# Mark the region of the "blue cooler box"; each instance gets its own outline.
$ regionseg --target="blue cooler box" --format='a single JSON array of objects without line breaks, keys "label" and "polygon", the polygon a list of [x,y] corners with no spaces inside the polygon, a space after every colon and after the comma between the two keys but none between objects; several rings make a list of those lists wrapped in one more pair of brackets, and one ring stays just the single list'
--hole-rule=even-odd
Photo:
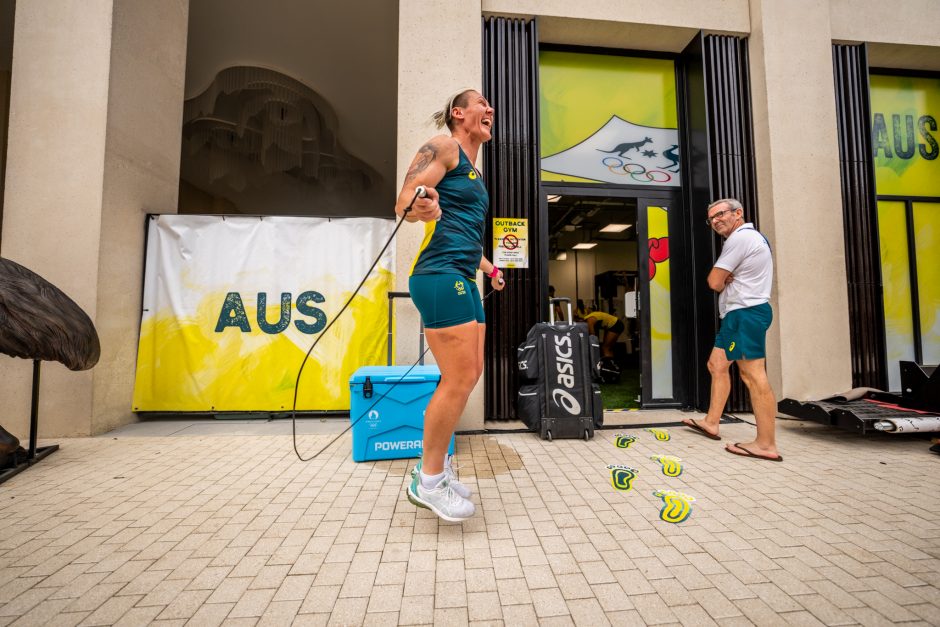
[{"label": "blue cooler box", "polygon": [[[403,380],[402,375],[409,370],[407,366],[364,366],[355,371],[350,379],[351,399],[350,418],[352,422],[352,457],[355,462],[390,459],[416,458],[422,455],[424,413],[440,379],[440,371],[436,365],[421,365],[413,368]],[[453,454],[455,441],[452,437],[448,453]]]}]

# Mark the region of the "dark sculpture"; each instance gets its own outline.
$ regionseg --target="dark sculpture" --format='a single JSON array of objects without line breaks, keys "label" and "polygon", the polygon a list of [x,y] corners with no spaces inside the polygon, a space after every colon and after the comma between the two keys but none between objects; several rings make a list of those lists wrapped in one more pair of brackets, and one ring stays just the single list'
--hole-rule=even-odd
[{"label": "dark sculpture", "polygon": [[[29,452],[23,451],[17,438],[0,426],[0,468],[13,467],[0,475],[0,483],[57,449],[57,445],[44,447],[37,453],[39,370],[41,361],[59,361],[72,371],[91,369],[100,358],[100,343],[93,323],[84,311],[59,289],[35,273],[8,259],[0,258],[0,352],[15,357],[30,359],[34,362]],[[26,458],[23,462],[18,461],[21,456]]]},{"label": "dark sculpture", "polygon": [[61,362],[70,370],[77,371],[89,369],[97,363],[100,355],[100,344],[94,325],[82,309],[59,289],[32,271],[7,259],[0,258],[0,352],[16,357]]}]

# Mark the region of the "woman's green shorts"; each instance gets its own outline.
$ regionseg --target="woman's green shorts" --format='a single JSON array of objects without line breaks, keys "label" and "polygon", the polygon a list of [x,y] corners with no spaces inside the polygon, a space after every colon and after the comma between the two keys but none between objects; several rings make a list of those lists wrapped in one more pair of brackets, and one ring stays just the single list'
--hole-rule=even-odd
[{"label": "woman's green shorts", "polygon": [[765,345],[766,333],[773,319],[773,312],[768,302],[763,304],[729,311],[722,320],[714,345],[717,348],[724,349],[728,361],[758,359],[765,358]]},{"label": "woman's green shorts", "polygon": [[418,309],[426,328],[443,328],[455,326],[473,321],[485,323],[485,316],[478,288],[474,279],[461,276],[457,274],[416,274],[409,277],[409,288],[412,300]]}]

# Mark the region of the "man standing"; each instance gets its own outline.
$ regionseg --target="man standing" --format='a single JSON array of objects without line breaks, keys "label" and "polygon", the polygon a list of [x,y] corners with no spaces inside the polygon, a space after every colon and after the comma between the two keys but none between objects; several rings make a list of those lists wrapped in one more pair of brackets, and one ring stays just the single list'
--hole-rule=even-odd
[{"label": "man standing", "polygon": [[712,377],[709,411],[703,420],[685,419],[683,423],[708,437],[718,440],[719,423],[731,389],[729,369],[732,361],[737,361],[740,374],[749,391],[757,428],[757,436],[752,442],[728,444],[725,449],[733,454],[775,461],[783,461],[775,442],[776,400],[765,371],[765,337],[773,316],[769,301],[773,275],[773,264],[769,242],[752,224],[744,221],[742,204],[734,199],[722,199],[712,203],[707,210],[707,224],[726,240],[721,253],[708,277],[708,286],[719,294],[719,312],[721,323],[707,366]]}]

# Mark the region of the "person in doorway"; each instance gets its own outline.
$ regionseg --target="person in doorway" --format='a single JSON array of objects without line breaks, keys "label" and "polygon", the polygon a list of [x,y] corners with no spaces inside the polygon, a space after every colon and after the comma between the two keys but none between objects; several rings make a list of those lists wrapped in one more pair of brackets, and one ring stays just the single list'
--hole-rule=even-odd
[{"label": "person in doorway", "polygon": [[601,311],[594,311],[583,316],[582,319],[588,326],[589,333],[598,337],[601,343],[601,349],[602,357],[612,361],[614,357],[614,346],[625,327],[622,321],[615,316]]},{"label": "person in doorway", "polygon": [[765,336],[774,316],[769,302],[773,276],[773,261],[769,242],[751,223],[745,222],[741,203],[734,199],[721,199],[710,204],[707,210],[707,224],[725,239],[722,251],[708,277],[708,286],[719,294],[719,312],[721,323],[707,366],[712,378],[709,410],[703,420],[687,419],[683,421],[687,426],[712,439],[720,440],[719,425],[730,391],[731,383],[729,369],[732,361],[737,362],[740,374],[748,389],[754,413],[757,430],[756,438],[751,442],[728,444],[725,449],[732,454],[782,462],[775,440],[776,400],[765,371]]},{"label": "person in doorway", "polygon": [[[438,128],[447,127],[451,134],[434,136],[421,147],[410,166],[396,204],[396,213],[411,222],[424,221],[424,239],[412,267],[409,285],[411,296],[422,317],[429,346],[441,371],[441,380],[426,409],[423,439],[423,456],[412,472],[412,480],[406,490],[407,498],[417,506],[428,508],[442,519],[455,522],[469,518],[475,511],[468,489],[458,481],[447,451],[458,420],[482,372],[485,331],[485,318],[476,279],[478,269],[489,277],[493,290],[503,290],[503,273],[483,256],[483,244],[489,197],[480,173],[474,166],[482,143],[491,140],[494,111],[484,96],[475,89],[466,89],[449,98],[443,109],[433,116]],[[415,199],[411,212],[404,213],[420,184],[427,188],[427,197]]]},{"label": "person in doorway", "polygon": [[[559,321],[563,321],[565,320],[563,311],[560,303],[551,303],[552,309],[553,307],[554,320]],[[554,300],[555,296],[555,288],[553,285],[549,285],[548,290],[549,298]]]}]

